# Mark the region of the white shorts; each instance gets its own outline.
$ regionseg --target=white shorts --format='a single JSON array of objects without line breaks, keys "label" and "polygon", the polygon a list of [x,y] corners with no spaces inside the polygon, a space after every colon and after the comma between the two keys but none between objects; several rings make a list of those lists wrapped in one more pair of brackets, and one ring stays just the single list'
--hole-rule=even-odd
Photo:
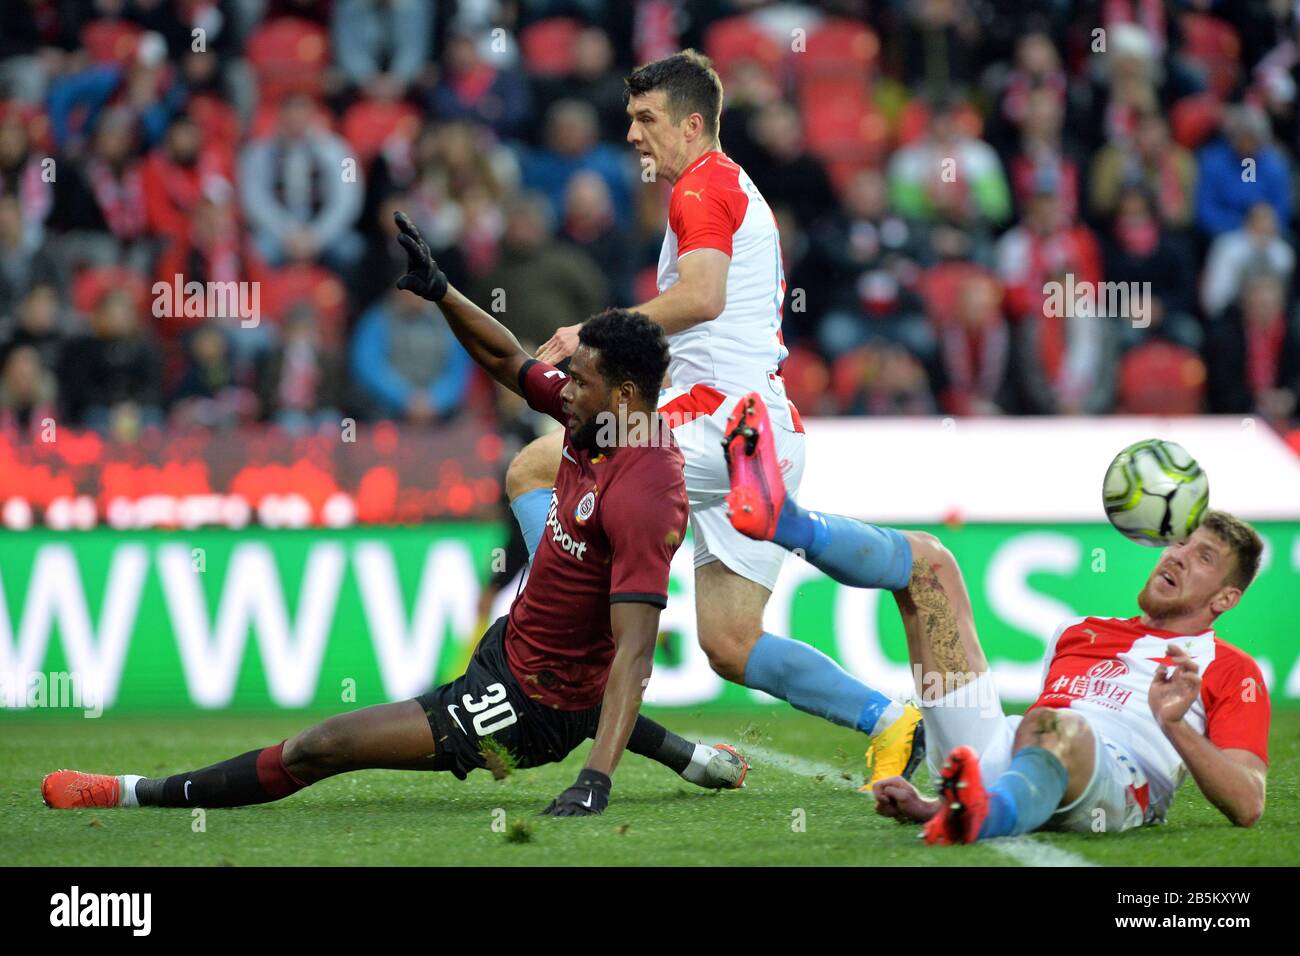
[{"label": "white shorts", "polygon": [[[939,767],[953,747],[968,745],[979,754],[981,775],[986,788],[1010,767],[1015,733],[1023,717],[1003,715],[992,674],[985,672],[974,682],[933,703],[922,703],[927,745],[927,760],[932,780],[937,780]],[[1146,793],[1146,779],[1127,749],[1099,732],[1090,724],[1096,746],[1093,774],[1083,793],[1069,805],[1059,808],[1042,828],[1080,832],[1118,832],[1145,824],[1149,815],[1138,795]]]},{"label": "white shorts", "polygon": [[[684,479],[691,511],[691,527],[695,544],[694,567],[720,560],[729,570],[770,590],[774,588],[787,552],[775,543],[752,540],[734,529],[727,516],[725,498],[731,488],[723,445],[726,423],[742,395],[726,395],[705,385],[695,385],[691,389],[669,388],[660,393],[659,410],[687,414],[686,419],[671,429],[685,459]],[[805,465],[805,436],[797,418],[772,416],[774,445],[788,494],[797,494]]]}]

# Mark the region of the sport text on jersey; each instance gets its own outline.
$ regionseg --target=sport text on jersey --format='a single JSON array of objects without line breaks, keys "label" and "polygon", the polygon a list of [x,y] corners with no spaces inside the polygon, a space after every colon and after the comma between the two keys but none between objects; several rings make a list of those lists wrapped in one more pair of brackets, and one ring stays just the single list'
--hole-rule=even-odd
[{"label": "sport text on jersey", "polygon": [[546,525],[552,531],[552,541],[569,554],[582,561],[588,542],[579,541],[563,528],[558,517],[558,504],[557,497],[553,494],[550,501]]}]

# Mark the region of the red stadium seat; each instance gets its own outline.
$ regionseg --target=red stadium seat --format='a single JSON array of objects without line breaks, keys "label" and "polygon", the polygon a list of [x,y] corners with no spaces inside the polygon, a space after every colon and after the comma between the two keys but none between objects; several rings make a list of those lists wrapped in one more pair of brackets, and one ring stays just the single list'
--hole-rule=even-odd
[{"label": "red stadium seat", "polygon": [[550,17],[531,24],[522,30],[519,37],[520,44],[528,72],[535,75],[550,77],[567,75],[573,68],[575,42],[583,26],[576,19],[565,17]]},{"label": "red stadium seat", "polygon": [[1174,343],[1156,340],[1135,347],[1122,359],[1119,378],[1118,412],[1122,414],[1143,415],[1194,415],[1203,412],[1206,375],[1205,365],[1197,353]]},{"label": "red stadium seat", "polygon": [[325,29],[309,21],[293,17],[280,17],[263,24],[249,38],[246,51],[258,80],[262,102],[277,100],[287,92],[304,92],[318,96],[323,92],[325,72],[329,64],[329,45]]},{"label": "red stadium seat", "polygon": [[1182,55],[1203,67],[1207,72],[1207,79],[1211,90],[1221,98],[1227,98],[1232,94],[1240,73],[1241,44],[1236,31],[1230,24],[1216,17],[1200,13],[1185,13],[1180,20],[1183,36]]},{"label": "red stadium seat", "polygon": [[1206,93],[1183,97],[1175,102],[1170,112],[1170,127],[1173,138],[1180,144],[1189,149],[1195,149],[1211,138],[1219,128],[1223,111],[1223,105],[1217,97],[1210,93]]},{"label": "red stadium seat", "polygon": [[102,18],[88,22],[82,30],[80,38],[82,48],[94,63],[101,64],[112,63],[122,65],[129,64],[135,56],[140,37],[144,30],[132,22]]},{"label": "red stadium seat", "polygon": [[261,297],[263,310],[274,323],[280,323],[289,309],[296,304],[305,302],[315,307],[319,315],[322,339],[333,347],[342,345],[347,303],[346,290],[336,274],[321,266],[313,264],[295,264],[268,272],[263,284]]},{"label": "red stadium seat", "polygon": [[[80,269],[74,276],[71,297],[73,308],[84,316],[91,316],[106,293],[121,288],[131,294],[138,310],[144,310],[150,305],[146,278],[138,273],[125,267],[109,266]],[[142,314],[138,316],[142,324],[153,325],[153,316]]]},{"label": "red stadium seat", "polygon": [[880,44],[876,34],[862,23],[847,18],[832,18],[825,21],[808,36],[805,51],[792,57],[792,64],[800,78],[818,75],[837,75],[860,76],[866,81],[879,56]]},{"label": "red stadium seat", "polygon": [[343,118],[341,126],[342,134],[354,148],[363,164],[367,164],[381,149],[390,136],[397,134],[408,140],[413,140],[418,130],[420,121],[419,111],[412,105],[403,101],[361,100],[348,109]]},{"label": "red stadium seat", "polygon": [[705,52],[712,60],[716,69],[725,81],[736,63],[743,60],[754,60],[770,71],[779,69],[785,53],[778,44],[749,18],[745,16],[734,16],[717,21],[706,30],[704,38]]}]

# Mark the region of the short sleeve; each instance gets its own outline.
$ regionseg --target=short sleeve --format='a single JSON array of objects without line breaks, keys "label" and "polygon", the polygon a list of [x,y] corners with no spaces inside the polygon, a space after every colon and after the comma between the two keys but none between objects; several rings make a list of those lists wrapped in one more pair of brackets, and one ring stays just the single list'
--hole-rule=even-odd
[{"label": "short sleeve", "polygon": [[733,237],[743,221],[749,198],[735,186],[727,188],[716,177],[695,189],[688,188],[686,183],[673,190],[669,211],[669,219],[677,239],[678,256],[703,248],[717,249],[731,257],[733,250]]},{"label": "short sleeve", "polygon": [[1261,672],[1255,661],[1243,654],[1213,662],[1202,684],[1202,696],[1207,713],[1206,736],[1219,749],[1240,749],[1249,751],[1268,764],[1268,735],[1271,713],[1271,705]]},{"label": "short sleeve", "polygon": [[610,545],[610,603],[633,602],[650,604],[662,609],[666,606],[671,561],[684,536],[688,518],[688,508],[683,478],[671,460],[665,460],[663,466],[652,469],[653,477],[634,470],[625,474],[610,488],[601,504],[603,528]]},{"label": "short sleeve", "polygon": [[568,376],[562,371],[549,364],[530,358],[520,368],[518,378],[521,394],[532,409],[549,415],[565,425],[565,419],[562,413],[560,394],[568,380]]}]

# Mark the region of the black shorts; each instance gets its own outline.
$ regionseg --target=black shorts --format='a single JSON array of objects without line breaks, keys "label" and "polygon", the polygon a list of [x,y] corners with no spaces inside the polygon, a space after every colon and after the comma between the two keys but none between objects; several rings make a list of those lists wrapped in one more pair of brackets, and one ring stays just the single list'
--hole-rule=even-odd
[{"label": "black shorts", "polygon": [[471,770],[487,767],[482,740],[490,737],[496,748],[508,751],[516,768],[527,768],[560,761],[596,732],[600,714],[599,706],[581,711],[563,711],[547,707],[527,697],[509,669],[505,653],[504,640],[507,618],[501,617],[487,630],[462,676],[414,699],[424,708],[436,743],[434,770],[448,770],[463,780]]}]

